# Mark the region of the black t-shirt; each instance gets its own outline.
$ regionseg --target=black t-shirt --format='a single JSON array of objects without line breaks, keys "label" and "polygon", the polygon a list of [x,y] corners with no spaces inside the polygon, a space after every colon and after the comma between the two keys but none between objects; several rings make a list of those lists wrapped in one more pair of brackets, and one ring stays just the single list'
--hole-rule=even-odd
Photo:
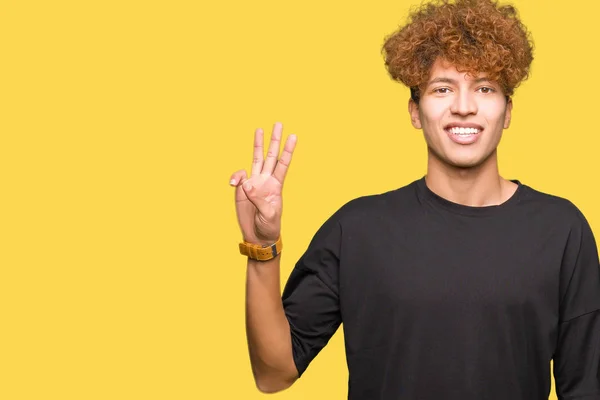
[{"label": "black t-shirt", "polygon": [[361,197],[348,202],[323,224],[292,271],[283,293],[283,305],[291,327],[294,359],[300,376],[342,323],[349,374],[348,399],[359,400],[529,400],[548,399],[551,386],[550,362],[553,358],[557,396],[562,400],[600,400],[600,271],[597,246],[588,222],[575,205],[565,199],[540,192],[514,179],[519,188],[509,200],[498,206],[472,207],[450,202],[428,189],[424,177],[401,188],[381,194]]}]

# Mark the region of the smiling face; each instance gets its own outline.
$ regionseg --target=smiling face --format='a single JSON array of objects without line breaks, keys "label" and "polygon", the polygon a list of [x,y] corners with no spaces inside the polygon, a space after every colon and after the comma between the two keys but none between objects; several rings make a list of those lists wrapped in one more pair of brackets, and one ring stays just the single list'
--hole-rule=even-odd
[{"label": "smiling face", "polygon": [[461,169],[479,167],[485,163],[496,164],[496,150],[501,138],[503,130],[509,127],[512,105],[512,101],[507,99],[498,83],[486,79],[484,74],[474,77],[460,72],[453,66],[438,59],[431,68],[429,80],[420,92],[420,100],[418,106],[413,100],[409,100],[409,110],[413,126],[418,129],[422,129],[429,149],[429,161],[450,167]]}]

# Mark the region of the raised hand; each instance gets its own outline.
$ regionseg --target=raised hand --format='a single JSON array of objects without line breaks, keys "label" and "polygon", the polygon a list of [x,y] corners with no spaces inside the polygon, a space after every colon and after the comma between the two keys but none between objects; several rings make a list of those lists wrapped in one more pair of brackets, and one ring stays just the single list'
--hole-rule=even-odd
[{"label": "raised hand", "polygon": [[255,131],[254,142],[254,152],[251,175],[248,179],[246,170],[239,170],[231,176],[230,185],[236,187],[235,194],[235,200],[237,216],[244,240],[253,243],[265,245],[274,243],[279,237],[281,230],[282,200],[282,191],[285,178],[297,140],[296,135],[290,135],[287,139],[283,151],[279,157],[280,147],[282,136],[282,123],[276,123],[273,128],[267,158],[263,157],[263,130],[259,128]]}]

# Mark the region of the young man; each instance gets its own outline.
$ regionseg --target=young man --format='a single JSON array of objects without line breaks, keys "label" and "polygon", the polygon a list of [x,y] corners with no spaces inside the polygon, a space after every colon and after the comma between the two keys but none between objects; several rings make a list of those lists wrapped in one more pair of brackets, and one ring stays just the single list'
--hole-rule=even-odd
[{"label": "young man", "polygon": [[279,289],[281,197],[282,187],[297,139],[290,135],[279,158],[282,124],[275,124],[267,157],[263,160],[263,132],[257,129],[251,177],[241,170],[232,176],[231,185],[236,186],[236,209],[244,241],[240,246],[242,253],[249,255],[247,273],[247,332],[252,368],[259,390],[272,393],[289,387],[301,375],[343,321],[349,375],[349,399],[498,400],[522,400],[547,399],[551,388],[550,363],[553,359],[557,395],[560,400],[600,400],[600,269],[595,238],[583,214],[568,200],[540,192],[516,180],[506,180],[498,174],[497,149],[503,130],[510,125],[513,89],[527,76],[532,58],[532,45],[512,6],[500,6],[491,0],[461,0],[424,5],[412,14],[410,23],[389,37],[383,46],[390,75],[412,88],[409,109],[412,124],[423,131],[428,147],[427,175],[399,189],[377,195],[361,197],[348,202],[323,224],[294,268],[281,299]]}]

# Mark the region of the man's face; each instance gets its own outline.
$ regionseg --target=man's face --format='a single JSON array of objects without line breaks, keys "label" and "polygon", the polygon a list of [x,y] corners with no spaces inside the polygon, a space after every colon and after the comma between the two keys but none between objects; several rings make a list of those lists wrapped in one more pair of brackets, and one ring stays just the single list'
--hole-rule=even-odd
[{"label": "man's face", "polygon": [[479,166],[493,154],[499,144],[503,130],[509,127],[512,105],[512,100],[507,101],[505,95],[497,82],[487,80],[484,74],[474,77],[457,71],[455,67],[438,59],[431,69],[428,84],[421,90],[419,106],[410,99],[409,109],[413,126],[418,129],[422,129],[429,149],[429,156],[434,157],[443,163],[457,168],[469,168]]}]

